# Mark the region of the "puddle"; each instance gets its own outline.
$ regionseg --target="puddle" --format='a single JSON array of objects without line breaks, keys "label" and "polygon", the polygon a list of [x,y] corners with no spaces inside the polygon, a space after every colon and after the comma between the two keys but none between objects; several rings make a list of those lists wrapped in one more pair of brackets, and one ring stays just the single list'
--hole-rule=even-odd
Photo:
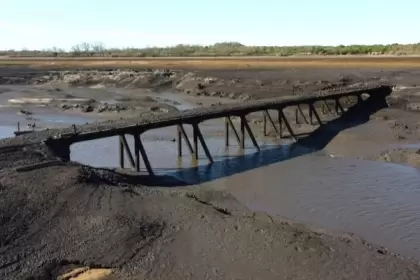
[{"label": "puddle", "polygon": [[14,135],[14,131],[16,131],[16,127],[10,126],[0,125],[0,139],[4,138],[13,137]]}]

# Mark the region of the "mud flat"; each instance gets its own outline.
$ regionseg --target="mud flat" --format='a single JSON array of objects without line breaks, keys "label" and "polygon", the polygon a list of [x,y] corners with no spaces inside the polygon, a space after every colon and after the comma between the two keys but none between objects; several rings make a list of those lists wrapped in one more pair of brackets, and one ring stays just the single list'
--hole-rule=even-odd
[{"label": "mud flat", "polygon": [[[270,187],[243,183],[268,174],[281,174],[285,167],[274,165],[253,170],[247,180],[239,173],[221,185],[216,179],[209,184],[193,185],[186,187],[146,186],[145,177],[119,173],[114,170],[88,167],[77,163],[62,163],[44,153],[42,145],[16,147],[3,145],[0,151],[0,273],[1,279],[54,279],[75,273],[81,276],[91,270],[104,279],[414,279],[420,279],[420,267],[418,259],[396,253],[397,249],[387,249],[388,244],[375,244],[355,235],[297,223],[285,218],[283,214],[266,211],[251,211],[252,205],[247,200],[270,195]],[[415,105],[419,90],[416,84],[418,70],[338,69],[228,70],[93,70],[50,71],[31,69],[8,69],[2,70],[1,103],[0,114],[13,115],[23,110],[35,112],[24,117],[42,116],[46,111],[64,115],[91,117],[91,121],[124,118],[162,112],[150,110],[152,106],[174,110],[183,109],[177,104],[162,100],[166,98],[184,105],[201,106],[229,102],[245,102],[250,99],[267,98],[280,95],[304,94],[308,91],[381,82],[396,84],[396,90],[388,101],[390,107],[372,115],[367,122],[339,132],[322,150],[320,157],[334,157],[392,161],[412,164],[410,156],[395,156],[399,151],[419,142],[420,121]],[[106,102],[112,105],[119,103],[134,109],[98,112],[97,108]],[[38,107],[32,102],[9,104],[11,99],[29,101],[24,98],[37,98],[48,103]],[[84,112],[73,105],[83,106],[91,99],[92,111]],[[253,127],[254,132],[262,131],[258,116],[254,116]],[[293,124],[295,129],[313,130],[317,127]],[[217,135],[217,129],[207,132],[206,137]],[[272,200],[266,202],[273,206],[277,200],[271,194]],[[172,140],[170,136],[165,136],[168,143]],[[259,140],[268,139],[259,134]],[[71,108],[62,108],[65,103]]]}]

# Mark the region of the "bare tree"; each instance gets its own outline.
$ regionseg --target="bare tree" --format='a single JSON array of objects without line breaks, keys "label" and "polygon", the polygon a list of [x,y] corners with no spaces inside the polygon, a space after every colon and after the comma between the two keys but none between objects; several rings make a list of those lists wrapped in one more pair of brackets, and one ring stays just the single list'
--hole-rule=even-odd
[{"label": "bare tree", "polygon": [[91,44],[87,43],[88,42],[84,42],[80,44],[80,47],[83,52],[87,54],[88,53],[91,51]]},{"label": "bare tree", "polygon": [[77,45],[72,46],[71,48],[71,52],[73,56],[80,56],[82,52],[81,47],[78,43]]},{"label": "bare tree", "polygon": [[104,44],[100,42],[95,42],[97,43],[92,43],[91,46],[91,50],[97,55],[99,55],[103,56],[106,50],[105,46]]}]

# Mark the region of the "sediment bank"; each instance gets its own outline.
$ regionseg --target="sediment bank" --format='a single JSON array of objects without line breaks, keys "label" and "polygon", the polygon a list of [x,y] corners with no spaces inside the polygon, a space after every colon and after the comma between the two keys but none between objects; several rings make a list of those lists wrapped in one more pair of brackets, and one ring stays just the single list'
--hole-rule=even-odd
[{"label": "sediment bank", "polygon": [[[281,216],[252,212],[227,191],[195,186],[177,188],[144,186],[142,178],[109,170],[97,169],[74,163],[56,162],[42,145],[2,147],[0,152],[0,276],[4,279],[25,279],[31,277],[53,279],[77,268],[89,267],[105,270],[109,279],[227,279],[370,279],[420,279],[420,267],[418,261],[396,253],[351,234],[322,230],[293,222]],[[68,75],[79,75],[77,83],[70,85],[62,71],[41,82],[36,74],[12,85],[4,83],[2,94],[13,96],[13,86],[26,86],[43,90],[48,86],[63,90],[48,92],[58,100],[70,89],[75,98],[92,98],[101,102],[112,94],[101,90],[84,94],[83,87],[103,85],[116,91],[123,87],[130,98],[138,98],[140,90],[151,89],[148,95],[160,93],[168,88],[182,96],[205,95],[197,92],[231,92],[248,98],[235,97],[235,102],[272,97],[279,93],[286,95],[304,93],[326,83],[340,85],[340,71],[311,72],[286,70],[281,71],[216,71],[212,72],[198,71],[192,74],[174,71],[147,72],[145,85],[132,82],[139,77],[133,76],[118,85],[104,83],[112,77],[120,75],[119,71],[93,72],[84,76],[77,72]],[[378,82],[391,83],[399,81],[400,86],[389,100],[390,108],[374,113],[366,124],[341,131],[323,150],[330,155],[375,160],[382,156],[382,160],[414,164],[410,156],[394,156],[401,151],[396,148],[385,157],[384,151],[392,149],[388,146],[418,143],[420,134],[417,112],[406,104],[416,102],[418,88],[414,84],[416,71],[372,72],[354,71],[343,74],[353,78],[345,86]],[[126,115],[116,111],[111,119],[132,116],[140,113],[135,109]],[[305,90],[301,91],[293,87],[297,79]],[[293,123],[295,129],[316,129]],[[253,130],[258,134],[261,124],[255,121]],[[215,99],[208,101],[202,96],[202,104],[215,103]],[[232,99],[219,98],[221,104]],[[403,83],[411,86],[401,90]],[[97,115],[95,110],[87,114]],[[13,76],[11,72],[2,77]],[[317,84],[322,79],[329,81]],[[44,90],[38,97],[45,96]],[[20,91],[18,96],[25,97]]]}]

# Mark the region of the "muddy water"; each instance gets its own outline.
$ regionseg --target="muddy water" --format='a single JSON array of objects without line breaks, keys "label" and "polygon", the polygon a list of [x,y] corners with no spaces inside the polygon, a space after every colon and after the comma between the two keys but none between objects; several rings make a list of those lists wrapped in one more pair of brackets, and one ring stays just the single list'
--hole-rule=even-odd
[{"label": "muddy water", "polygon": [[[206,134],[206,141],[215,161],[210,167],[202,151],[196,168],[184,143],[183,147],[184,155],[180,161],[177,157],[177,143],[173,141],[176,135],[175,128],[171,128],[149,131],[141,136],[154,171],[159,175],[166,175],[188,185],[197,184],[219,189],[224,189],[233,194],[246,205],[253,210],[276,214],[295,220],[335,230],[353,232],[371,241],[385,246],[395,251],[420,258],[420,220],[416,218],[420,210],[420,172],[414,168],[386,163],[330,158],[321,152],[316,152],[291,145],[280,146],[276,143],[261,142],[262,151],[255,154],[255,149],[248,143],[246,151],[242,152],[234,145],[226,151],[223,137],[217,136],[223,122],[215,120],[204,123],[201,127]],[[71,148],[71,160],[99,167],[118,167],[118,145],[117,138],[110,138],[75,144]],[[50,125],[81,123],[92,121],[83,117],[38,113],[34,114]],[[12,136],[18,120],[25,120],[24,116],[13,115],[0,110],[0,137]],[[181,109],[189,109],[198,105],[192,102],[176,99],[172,94],[161,94],[158,98]],[[133,146],[133,139],[128,137],[129,145]],[[191,134],[191,129],[187,127],[187,133]],[[140,170],[145,171],[143,162]],[[235,140],[231,138],[231,143],[235,144]]]},{"label": "muddy water", "polygon": [[[179,186],[181,181],[187,185],[201,184],[208,187],[228,190],[251,209],[285,217],[294,220],[333,230],[351,232],[402,254],[420,258],[420,220],[416,218],[420,210],[420,173],[417,169],[406,166],[376,162],[338,158],[330,158],[321,151],[316,152],[291,145],[279,146],[275,143],[260,143],[263,150],[259,153],[249,144],[243,154],[234,145],[226,151],[223,137],[214,137],[206,139],[215,161],[213,165],[209,166],[202,150],[198,167],[194,167],[185,145],[183,147],[184,155],[181,161],[177,159],[177,144],[172,139],[176,133],[175,129],[168,128],[149,132],[142,137],[153,169],[159,175],[165,175],[175,179],[174,183]],[[96,166],[118,166],[118,143],[116,137],[92,142],[75,144],[72,148],[72,159]],[[216,129],[217,123],[208,123],[207,129]],[[128,141],[132,147],[134,141],[129,136]],[[143,163],[141,170],[146,173]],[[230,143],[235,143],[233,138]]]},{"label": "muddy water", "polygon": [[417,216],[420,211],[420,172],[414,168],[400,165],[358,160],[331,158],[325,156],[308,155],[298,157],[258,169],[243,173],[206,184],[211,187],[224,188],[233,194],[242,202],[253,210],[276,214],[294,220],[334,230],[351,232],[403,254],[420,258],[420,221]]}]

